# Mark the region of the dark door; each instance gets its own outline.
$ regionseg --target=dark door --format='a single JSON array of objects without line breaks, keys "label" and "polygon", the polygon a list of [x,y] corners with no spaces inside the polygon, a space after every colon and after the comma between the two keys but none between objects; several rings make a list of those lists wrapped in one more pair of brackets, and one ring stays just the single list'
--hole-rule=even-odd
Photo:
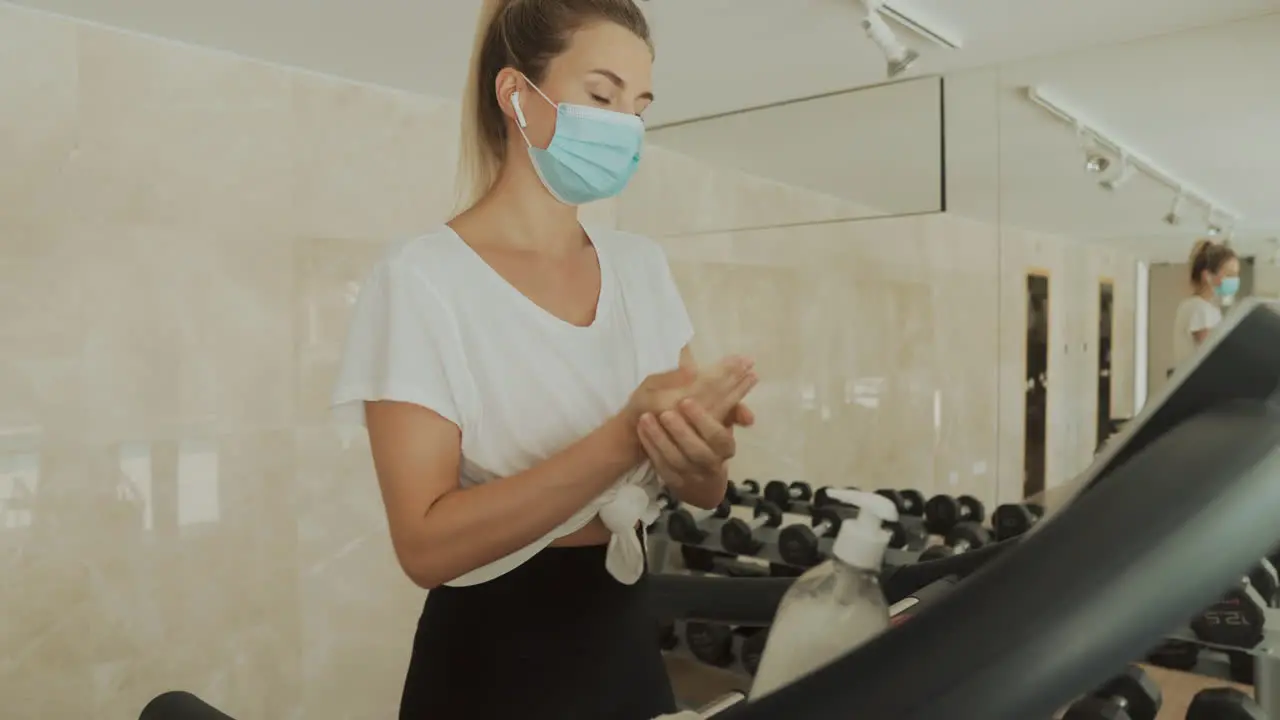
[{"label": "dark door", "polygon": [[1114,284],[1110,281],[1101,281],[1099,288],[1099,315],[1100,321],[1098,341],[1097,406],[1097,444],[1099,448],[1112,432],[1111,398],[1112,394],[1112,359],[1111,355],[1114,317],[1113,307],[1114,303]]},{"label": "dark door", "polygon": [[1037,495],[1045,490],[1047,450],[1047,388],[1049,329],[1049,277],[1030,273],[1027,277],[1027,311],[1024,458],[1024,496]]}]

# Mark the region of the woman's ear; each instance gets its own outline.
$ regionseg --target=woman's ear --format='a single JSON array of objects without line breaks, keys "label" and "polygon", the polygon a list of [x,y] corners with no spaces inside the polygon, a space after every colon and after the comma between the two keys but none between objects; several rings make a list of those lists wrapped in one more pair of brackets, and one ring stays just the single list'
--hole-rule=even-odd
[{"label": "woman's ear", "polygon": [[526,84],[522,74],[512,68],[505,68],[495,77],[495,91],[499,105],[506,116],[524,127],[523,110],[516,107],[516,101],[527,102]]}]

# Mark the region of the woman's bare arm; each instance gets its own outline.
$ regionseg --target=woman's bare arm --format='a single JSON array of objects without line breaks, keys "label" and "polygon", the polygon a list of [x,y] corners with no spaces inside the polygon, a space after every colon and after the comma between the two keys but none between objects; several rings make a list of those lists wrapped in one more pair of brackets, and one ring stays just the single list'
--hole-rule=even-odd
[{"label": "woman's bare arm", "polygon": [[390,401],[366,402],[365,409],[373,456],[397,559],[408,576],[421,587],[431,589],[531,544],[570,518],[644,458],[635,429],[622,415],[527,471],[467,489],[458,488],[462,433],[456,424],[419,405]]}]

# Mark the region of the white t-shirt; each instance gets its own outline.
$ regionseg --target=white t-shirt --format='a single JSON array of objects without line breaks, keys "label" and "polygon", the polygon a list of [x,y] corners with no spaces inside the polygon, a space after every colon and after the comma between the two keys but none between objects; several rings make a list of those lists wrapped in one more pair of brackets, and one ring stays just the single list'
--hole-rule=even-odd
[{"label": "white t-shirt", "polygon": [[1188,358],[1194,354],[1198,346],[1195,341],[1193,333],[1215,327],[1223,320],[1222,312],[1218,305],[1194,294],[1184,299],[1178,306],[1174,324],[1173,347],[1174,367],[1179,366]]},{"label": "white t-shirt", "polygon": [[[602,281],[595,319],[589,327],[572,326],[538,306],[506,281],[447,225],[427,235],[394,243],[366,278],[355,304],[342,365],[332,399],[339,424],[364,423],[363,400],[394,400],[422,405],[455,423],[461,428],[463,458],[459,481],[463,488],[524,471],[593,431],[623,408],[631,394],[646,376],[677,368],[681,350],[692,338],[693,328],[660,246],[650,239],[616,231],[588,231],[600,262]],[[613,533],[606,566],[622,582],[634,582],[643,570],[643,552],[635,532],[636,523],[656,517],[657,480],[647,461],[624,476],[609,490],[542,539],[502,559],[447,583],[452,586],[472,585],[494,579],[522,564],[555,540],[581,528],[599,514]]]}]

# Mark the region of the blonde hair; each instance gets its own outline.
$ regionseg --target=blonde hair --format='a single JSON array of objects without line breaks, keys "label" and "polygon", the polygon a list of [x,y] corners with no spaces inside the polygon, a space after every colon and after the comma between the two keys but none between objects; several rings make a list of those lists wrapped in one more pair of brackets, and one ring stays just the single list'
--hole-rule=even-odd
[{"label": "blonde hair", "polygon": [[484,0],[478,21],[462,105],[461,132],[456,186],[458,195],[457,214],[470,209],[492,188],[506,159],[507,139],[507,121],[496,94],[496,77],[504,68],[513,67],[536,83],[542,80],[549,62],[565,51],[574,31],[590,23],[600,21],[612,22],[629,30],[652,46],[649,28],[645,17],[633,0]]}]

